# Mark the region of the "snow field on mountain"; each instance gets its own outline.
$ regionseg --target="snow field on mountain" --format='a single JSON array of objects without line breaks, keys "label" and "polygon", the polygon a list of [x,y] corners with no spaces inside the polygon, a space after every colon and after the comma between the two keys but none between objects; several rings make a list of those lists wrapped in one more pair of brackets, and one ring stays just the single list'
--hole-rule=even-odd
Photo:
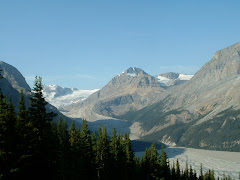
[{"label": "snow field on mountain", "polygon": [[[58,92],[59,95],[58,88],[56,88],[60,86],[53,85],[50,85],[47,87],[51,90],[49,92],[43,91],[44,97],[45,95],[46,101],[47,101],[56,107],[59,108],[59,107],[68,105],[80,102],[84,100],[89,96],[95,92],[99,90],[100,89],[85,90],[77,89],[71,88],[73,89],[67,88],[65,88],[66,89],[69,89],[69,91],[67,94],[63,94],[59,96],[55,97],[55,96]],[[60,87],[62,89],[64,89],[64,88]]]}]

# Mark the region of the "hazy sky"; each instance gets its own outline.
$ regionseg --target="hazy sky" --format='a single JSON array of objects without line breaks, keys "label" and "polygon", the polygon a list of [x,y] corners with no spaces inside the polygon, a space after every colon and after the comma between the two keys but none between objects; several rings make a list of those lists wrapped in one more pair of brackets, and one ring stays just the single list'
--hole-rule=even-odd
[{"label": "hazy sky", "polygon": [[67,87],[74,87],[84,89],[101,88],[116,75],[120,73],[129,67],[138,67],[153,75],[166,72],[176,72],[192,74],[199,70],[204,64],[210,60],[216,51],[240,41],[240,15],[239,10],[240,4],[239,0],[161,0],[91,0],[82,1],[78,0],[0,0],[0,60],[15,66],[26,78],[31,86],[35,75],[42,75],[44,84],[55,84]]}]

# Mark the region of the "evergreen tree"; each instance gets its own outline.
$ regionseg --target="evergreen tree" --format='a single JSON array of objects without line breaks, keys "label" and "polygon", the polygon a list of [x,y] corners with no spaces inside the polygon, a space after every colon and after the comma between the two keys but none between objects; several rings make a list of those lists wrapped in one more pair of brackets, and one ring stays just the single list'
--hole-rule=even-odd
[{"label": "evergreen tree", "polygon": [[29,127],[31,130],[30,134],[31,138],[30,142],[31,146],[31,164],[29,168],[30,173],[28,174],[32,177],[44,178],[44,174],[48,174],[50,178],[52,175],[52,170],[55,159],[53,155],[54,155],[53,148],[48,147],[55,143],[52,140],[52,127],[51,123],[55,114],[53,113],[47,113],[45,105],[49,104],[45,101],[42,91],[43,90],[42,79],[41,77],[36,77],[34,85],[33,92],[30,98],[29,119],[30,120]]},{"label": "evergreen tree", "polygon": [[186,163],[184,173],[183,175],[184,179],[189,179],[189,175],[188,162],[186,160]]},{"label": "evergreen tree", "polygon": [[18,144],[17,148],[18,156],[18,161],[19,173],[19,177],[21,178],[25,177],[29,170],[28,168],[28,164],[31,164],[31,156],[33,152],[32,149],[32,144],[30,143],[32,138],[32,126],[29,117],[29,112],[25,104],[25,98],[23,92],[23,90],[22,89],[20,95],[21,95],[19,103],[19,110],[17,118],[16,127]]},{"label": "evergreen tree", "polygon": [[177,158],[176,167],[176,180],[180,180],[180,174],[181,176],[180,172],[181,173],[180,171],[180,167],[178,159]]},{"label": "evergreen tree", "polygon": [[209,168],[208,173],[207,171],[204,175],[204,178],[202,179],[207,180],[215,180],[214,174],[214,170],[210,170]]},{"label": "evergreen tree", "polygon": [[21,97],[19,103],[19,112],[17,117],[16,128],[18,136],[18,152],[23,155],[25,153],[29,150],[27,150],[28,145],[27,143],[29,138],[28,135],[29,129],[27,128],[28,126],[29,120],[28,111],[25,104],[25,98],[22,90],[21,93]]},{"label": "evergreen tree", "polygon": [[73,120],[71,127],[70,128],[70,136],[69,140],[70,144],[70,154],[71,152],[70,161],[70,169],[71,171],[69,172],[71,175],[73,179],[80,179],[81,174],[79,172],[79,168],[80,170],[83,166],[83,158],[81,148],[81,141],[80,132],[79,128],[77,128],[76,129],[75,124]]},{"label": "evergreen tree", "polygon": [[130,138],[129,139],[129,134],[125,134],[124,139],[124,150],[126,159],[125,166],[125,179],[132,179],[135,172],[135,162],[134,158],[135,156],[134,152],[132,148],[132,144]]},{"label": "evergreen tree", "polygon": [[6,97],[2,95],[1,90],[0,93],[0,177],[4,179],[10,179],[17,175],[18,170],[16,162],[17,156],[17,146],[16,121],[16,115],[14,109],[13,103],[12,102],[8,103]]},{"label": "evergreen tree", "polygon": [[120,145],[117,137],[116,130],[114,127],[113,130],[112,134],[113,134],[111,137],[110,148],[110,152],[114,162],[114,167],[116,164],[115,163],[118,162],[118,160],[119,156],[118,158],[119,151],[118,153],[119,147]]},{"label": "evergreen tree", "polygon": [[93,176],[95,172],[93,171],[94,163],[94,156],[92,147],[92,143],[90,131],[86,120],[84,119],[83,118],[83,123],[81,129],[80,135],[81,141],[81,151],[82,151],[81,155],[83,156],[84,166],[81,171],[82,171],[82,174],[84,174],[84,178],[90,178],[90,176],[94,177]]},{"label": "evergreen tree", "polygon": [[93,154],[92,143],[90,131],[86,120],[83,120],[83,125],[82,123],[81,131],[80,135],[82,143],[82,153],[85,158],[86,162],[90,163],[88,165],[88,166],[92,166],[93,162]]},{"label": "evergreen tree", "polygon": [[165,151],[163,146],[162,145],[161,152],[161,164],[160,162],[161,170],[162,171],[161,174],[164,179],[169,179],[170,177],[170,172],[169,163],[167,157],[167,155]]},{"label": "evergreen tree", "polygon": [[194,174],[191,164],[190,166],[189,175],[189,179],[192,180],[194,180]]},{"label": "evergreen tree", "polygon": [[150,161],[151,157],[151,153],[149,149],[147,148],[146,148],[144,156],[144,165],[143,166],[145,179],[150,179],[151,170]]},{"label": "evergreen tree", "polygon": [[99,179],[110,179],[111,172],[110,171],[110,150],[108,137],[106,127],[103,130],[101,126],[99,129],[99,137],[97,145],[97,159],[96,157],[97,165],[97,175]]},{"label": "evergreen tree", "polygon": [[95,130],[92,134],[92,147],[94,158],[94,164],[96,164],[97,149],[97,136]]},{"label": "evergreen tree", "polygon": [[175,165],[174,160],[173,163],[171,171],[171,179],[173,180],[177,179]]},{"label": "evergreen tree", "polygon": [[161,171],[161,167],[160,158],[156,147],[155,144],[152,144],[149,150],[150,150],[151,154],[150,162],[151,168],[151,176],[155,179],[156,177],[160,177],[161,176],[160,171]]},{"label": "evergreen tree", "polygon": [[59,179],[67,179],[67,178],[69,175],[69,168],[70,170],[69,163],[70,163],[69,160],[70,151],[69,153],[70,148],[69,137],[68,127],[66,122],[65,120],[63,124],[63,121],[61,117],[59,118],[59,122],[56,129],[57,129],[58,148],[57,153],[58,157],[57,158],[57,163],[58,175]]},{"label": "evergreen tree", "polygon": [[[111,169],[113,175],[118,173],[119,172],[121,167],[121,163],[119,153],[120,143],[118,139],[116,130],[114,127],[113,130],[110,143],[110,150],[112,165]],[[116,177],[116,176],[111,178],[119,179],[122,179],[122,173],[120,173],[120,175]]]}]

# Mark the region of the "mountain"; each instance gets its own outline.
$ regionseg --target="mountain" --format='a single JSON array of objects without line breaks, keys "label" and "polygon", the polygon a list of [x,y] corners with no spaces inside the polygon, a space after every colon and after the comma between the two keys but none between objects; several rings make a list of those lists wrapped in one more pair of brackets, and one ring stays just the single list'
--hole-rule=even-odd
[{"label": "mountain", "polygon": [[99,90],[100,89],[86,90],[80,90],[76,88],[67,88],[56,85],[48,85],[43,88],[43,92],[44,96],[48,102],[56,107],[60,110],[63,109],[64,106],[74,104],[80,102],[84,100],[90,95]]},{"label": "mountain", "polygon": [[189,147],[225,150],[239,151],[240,145],[239,131],[240,125],[240,94],[238,90],[240,87],[240,42],[215,53],[214,57],[199,70],[190,80],[183,84],[173,87],[159,97],[159,101],[138,111],[130,111],[118,118],[122,118],[141,123],[141,127],[145,130],[145,134],[144,138],[148,140],[154,140],[164,142],[173,145],[185,146]]},{"label": "mountain", "polygon": [[[18,109],[18,103],[20,99],[20,92],[23,90],[24,95],[26,99],[25,101],[27,106],[31,105],[30,104],[29,100],[31,93],[31,89],[29,85],[27,83],[25,79],[21,73],[14,67],[13,66],[2,61],[0,61],[0,68],[2,69],[2,73],[3,79],[0,80],[0,87],[3,94],[7,96],[7,98],[12,100],[14,105],[16,108],[17,111]],[[58,120],[59,115],[60,116],[67,121],[68,125],[70,126],[72,122],[73,121],[69,118],[60,113],[55,107],[50,104],[49,103],[46,107],[48,112],[50,112],[50,111],[55,113],[58,115],[55,119],[57,122]]]},{"label": "mountain", "polygon": [[72,117],[82,117],[88,119],[89,121],[93,121],[112,118],[123,114],[131,110],[138,110],[156,101],[156,97],[161,93],[165,91],[165,87],[154,77],[148,74],[141,69],[131,67],[122,73],[116,76],[105,86],[100,90],[91,95],[84,101],[70,106],[64,107],[64,110],[68,111],[65,115]]},{"label": "mountain", "polygon": [[160,75],[156,76],[157,80],[164,85],[168,87],[171,86],[178,85],[184,83],[192,78],[195,75],[189,75],[177,73],[171,72],[167,72],[169,73],[158,74]]},{"label": "mountain", "polygon": [[19,71],[14,67],[13,66],[6,63],[2,61],[0,61],[0,66],[3,71],[2,74],[5,79],[11,84],[11,86],[19,92],[21,92],[22,89],[23,91],[24,92],[30,92],[31,90],[31,89],[27,83],[25,79]]},{"label": "mountain", "polygon": [[24,94],[27,97],[31,96],[30,95],[31,89],[27,83],[25,79],[19,71],[14,67],[13,66],[2,61],[0,61],[0,68],[2,69],[2,73],[3,79],[1,79],[0,84],[0,88],[1,86],[2,93],[6,95],[9,100],[10,96],[16,108],[17,106],[18,108],[18,102],[20,99],[20,93],[22,89]]}]

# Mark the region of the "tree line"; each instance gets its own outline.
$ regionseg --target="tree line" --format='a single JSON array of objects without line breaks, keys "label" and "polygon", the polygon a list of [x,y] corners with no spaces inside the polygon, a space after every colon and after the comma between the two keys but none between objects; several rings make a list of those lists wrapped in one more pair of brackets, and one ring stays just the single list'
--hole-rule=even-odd
[{"label": "tree line", "polygon": [[187,165],[185,170],[181,170],[178,160],[176,164],[170,165],[163,147],[160,156],[154,143],[150,148],[147,148],[143,157],[136,157],[132,148],[132,144],[128,134],[123,135],[114,128],[110,138],[105,127],[100,126],[98,132],[91,133],[86,120],[84,119],[80,129],[73,121],[69,129],[67,123],[60,118],[58,123],[52,122],[55,114],[47,112],[45,107],[47,103],[44,98],[42,92],[43,87],[41,77],[36,77],[32,94],[30,98],[30,107],[26,108],[23,92],[21,94],[21,98],[19,102],[19,110],[16,112],[12,101],[7,99],[0,91],[0,179],[56,179],[63,180],[68,179],[73,180],[78,179],[101,180],[108,180],[112,179],[121,180],[135,179],[142,180],[176,180],[215,180],[214,171],[210,170],[203,175],[202,169],[198,177],[195,170]]}]

